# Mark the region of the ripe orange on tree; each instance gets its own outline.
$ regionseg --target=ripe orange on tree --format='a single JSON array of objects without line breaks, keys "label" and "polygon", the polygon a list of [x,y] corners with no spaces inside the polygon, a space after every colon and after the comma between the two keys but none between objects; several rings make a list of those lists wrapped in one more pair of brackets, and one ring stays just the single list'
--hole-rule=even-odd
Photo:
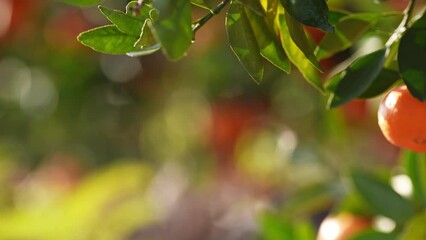
[{"label": "ripe orange on tree", "polygon": [[388,141],[397,146],[418,152],[426,152],[426,102],[422,102],[411,95],[409,91],[405,85],[401,85],[391,90],[384,98],[381,102],[378,113],[378,122],[381,130]]},{"label": "ripe orange on tree", "polygon": [[372,221],[370,218],[358,216],[347,212],[343,212],[336,215],[331,215],[326,217],[322,222],[319,228],[317,238],[316,240],[347,240],[364,231],[371,227]]}]

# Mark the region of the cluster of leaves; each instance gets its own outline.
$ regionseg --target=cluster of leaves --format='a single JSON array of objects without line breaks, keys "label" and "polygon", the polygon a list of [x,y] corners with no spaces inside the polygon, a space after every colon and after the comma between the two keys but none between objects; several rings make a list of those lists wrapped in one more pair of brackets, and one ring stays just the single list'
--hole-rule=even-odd
[{"label": "cluster of leaves", "polygon": [[362,233],[353,238],[357,240],[372,239],[399,239],[403,240],[422,239],[426,239],[426,232],[424,228],[425,215],[423,210],[426,205],[426,174],[425,169],[426,163],[423,155],[407,151],[401,155],[401,163],[405,168],[406,174],[410,179],[413,186],[413,195],[409,198],[404,197],[399,194],[383,180],[374,175],[358,170],[352,172],[351,177],[355,191],[358,195],[365,206],[374,214],[381,215],[393,220],[396,225],[393,231],[389,233],[385,233],[369,230]]},{"label": "cluster of leaves", "polygon": [[[322,74],[323,70],[319,62],[351,47],[362,37],[369,33],[388,13],[353,13],[329,11],[326,0],[225,0],[212,9],[206,0],[145,0],[143,1],[131,1],[124,12],[100,6],[100,10],[112,24],[93,29],[83,33],[78,38],[81,43],[97,51],[109,54],[126,54],[133,57],[150,54],[161,49],[168,58],[176,60],[184,56],[194,39],[196,31],[227,5],[226,24],[229,43],[236,56],[253,79],[260,84],[264,74],[265,59],[286,73],[290,73],[291,63],[296,67],[307,81],[320,91],[329,95],[328,106],[332,108],[339,106],[355,98],[370,98],[381,94],[402,79],[414,96],[422,101],[426,101],[426,66],[423,60],[426,55],[426,48],[424,37],[426,30],[426,17],[424,16],[412,23],[412,8],[406,12],[400,26],[395,28],[387,44],[378,50],[360,57],[348,65],[346,69],[331,77],[324,88]],[[319,45],[315,47],[303,26],[311,26],[322,30],[326,33]],[[193,21],[191,13],[191,4],[207,9],[209,13],[203,18]],[[84,5],[96,4],[100,0],[63,0],[69,3]]]}]

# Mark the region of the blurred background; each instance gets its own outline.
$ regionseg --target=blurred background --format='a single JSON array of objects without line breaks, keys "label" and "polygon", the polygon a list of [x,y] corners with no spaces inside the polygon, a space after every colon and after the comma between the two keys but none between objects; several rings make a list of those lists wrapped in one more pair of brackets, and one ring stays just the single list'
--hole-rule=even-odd
[{"label": "blurred background", "polygon": [[[370,225],[369,213],[350,192],[346,177],[348,170],[354,167],[370,168],[377,171],[394,169],[399,151],[384,140],[376,123],[377,106],[380,99],[356,100],[336,110],[325,110],[326,98],[305,82],[295,69],[291,75],[286,75],[271,65],[267,68],[264,83],[258,86],[244,71],[227,44],[223,13],[215,17],[200,30],[186,57],[178,62],[169,62],[160,52],[139,58],[98,54],[78,43],[75,38],[81,32],[106,23],[96,7],[84,9],[69,6],[59,2],[40,0],[0,0],[0,239],[10,240],[35,239],[82,239],[175,240],[315,239],[320,222],[331,212],[343,209],[367,218],[360,224]],[[378,4],[371,0],[329,0],[329,6],[354,12],[402,10],[408,2],[400,0]],[[325,69],[330,69],[363,46],[382,45],[389,34],[384,29],[398,22],[390,21],[382,28],[384,38],[366,37],[354,48],[322,62]],[[104,6],[124,10],[127,1],[104,0]],[[321,38],[321,32],[307,28],[315,41]],[[206,15],[204,10],[194,8],[194,18]]]}]

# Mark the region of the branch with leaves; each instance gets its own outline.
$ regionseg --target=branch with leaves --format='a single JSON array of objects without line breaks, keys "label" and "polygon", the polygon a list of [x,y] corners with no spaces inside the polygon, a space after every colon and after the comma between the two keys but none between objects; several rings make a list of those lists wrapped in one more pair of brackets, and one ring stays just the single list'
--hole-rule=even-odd
[{"label": "branch with leaves", "polygon": [[[426,48],[424,36],[426,29],[426,17],[414,14],[415,1],[411,2],[405,12],[401,13],[390,12],[352,13],[336,10],[330,11],[326,0],[224,0],[213,8],[204,0],[147,0],[129,2],[125,12],[100,6],[99,9],[112,24],[85,31],[77,38],[81,43],[99,52],[110,54],[126,54],[133,57],[147,55],[160,50],[171,60],[178,60],[184,56],[196,36],[197,30],[228,6],[225,21],[230,46],[246,71],[256,82],[261,83],[264,75],[264,59],[286,73],[290,73],[292,65],[297,68],[304,78],[317,89],[328,96],[328,107],[332,108],[337,107],[355,98],[370,98],[382,94],[395,84],[403,83],[407,85],[412,95],[422,101],[426,101]],[[323,70],[320,61],[333,56],[352,47],[361,39],[368,35],[379,35],[375,28],[387,18],[398,14],[403,16],[401,24],[395,27],[388,42],[379,49],[353,60],[347,67],[328,79],[324,87]],[[317,28],[326,33],[316,47],[306,30],[306,26]],[[209,12],[200,19],[192,21],[191,4],[205,9]],[[84,6],[98,3],[100,0],[63,0],[69,3]]]}]

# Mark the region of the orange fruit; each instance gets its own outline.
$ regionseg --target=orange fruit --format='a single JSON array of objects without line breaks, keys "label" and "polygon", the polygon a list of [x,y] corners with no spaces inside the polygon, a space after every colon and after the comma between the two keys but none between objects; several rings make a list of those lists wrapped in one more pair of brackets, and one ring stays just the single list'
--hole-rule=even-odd
[{"label": "orange fruit", "polygon": [[378,123],[381,130],[384,135],[389,142],[397,146],[418,152],[426,152],[426,102],[422,102],[411,95],[406,86],[402,85],[395,88],[388,93],[381,102],[378,112]]}]

